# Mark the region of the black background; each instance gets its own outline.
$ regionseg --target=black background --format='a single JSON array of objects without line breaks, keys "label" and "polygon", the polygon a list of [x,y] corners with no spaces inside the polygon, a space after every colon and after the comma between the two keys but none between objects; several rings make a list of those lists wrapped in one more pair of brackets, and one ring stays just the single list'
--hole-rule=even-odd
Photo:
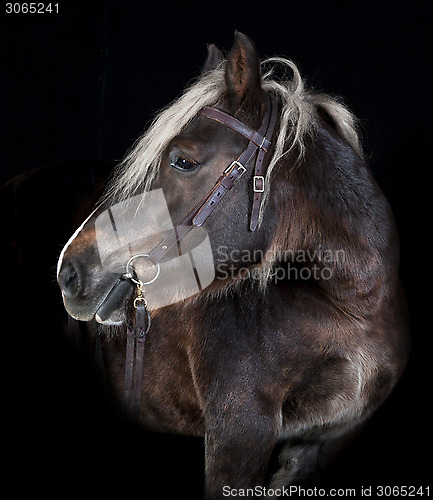
[{"label": "black background", "polygon": [[430,370],[429,277],[429,188],[431,166],[432,66],[431,38],[432,12],[429,2],[320,2],[316,1],[250,2],[144,2],[129,0],[60,1],[58,14],[6,14],[2,3],[0,41],[0,183],[40,165],[50,165],[45,173],[26,183],[18,197],[4,197],[2,208],[3,227],[8,225],[27,243],[20,269],[14,269],[15,285],[9,293],[12,323],[1,332],[7,338],[2,359],[12,362],[5,376],[5,401],[10,423],[4,427],[5,437],[13,437],[13,446],[6,458],[14,470],[25,468],[27,480],[17,486],[44,493],[56,489],[54,478],[61,479],[64,490],[110,491],[115,488],[140,484],[145,495],[155,483],[160,488],[158,498],[169,498],[178,492],[200,497],[204,464],[201,440],[150,434],[126,424],[109,408],[91,364],[58,333],[56,321],[49,323],[60,307],[54,272],[58,252],[72,230],[70,196],[85,197],[86,186],[95,184],[82,162],[118,162],[156,112],[176,97],[199,72],[206,56],[206,43],[215,43],[227,53],[232,44],[235,28],[253,38],[262,57],[281,54],[295,61],[311,87],[341,96],[361,121],[365,149],[374,175],[393,206],[401,238],[401,273],[409,301],[412,320],[412,354],[406,373],[390,399],[382,406],[361,436],[350,446],[326,477],[326,486],[358,488],[375,485],[428,485],[430,437],[429,420]]}]

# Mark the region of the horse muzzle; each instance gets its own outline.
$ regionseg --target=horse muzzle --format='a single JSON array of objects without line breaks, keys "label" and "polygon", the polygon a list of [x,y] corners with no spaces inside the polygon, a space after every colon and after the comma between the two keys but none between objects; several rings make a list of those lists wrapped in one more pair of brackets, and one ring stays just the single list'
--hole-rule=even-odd
[{"label": "horse muzzle", "polygon": [[99,285],[92,290],[88,290],[85,284],[85,276],[82,275],[78,267],[69,262],[62,267],[58,277],[58,282],[62,292],[64,305],[68,313],[75,319],[83,321],[89,321],[93,319],[103,324],[119,324],[123,322],[125,315],[124,311],[127,305],[130,301],[135,289],[134,285],[129,279],[125,279],[123,275],[118,275],[112,274],[104,277],[103,281]]},{"label": "horse muzzle", "polygon": [[82,321],[88,321],[95,319],[102,324],[119,324],[124,321],[126,306],[130,302],[135,286],[129,279],[122,279],[126,267],[118,263],[114,263],[109,271],[101,265],[99,253],[93,242],[93,234],[89,235],[86,231],[82,231],[65,247],[59,260],[57,280],[62,293],[64,305],[68,313],[75,319]]}]

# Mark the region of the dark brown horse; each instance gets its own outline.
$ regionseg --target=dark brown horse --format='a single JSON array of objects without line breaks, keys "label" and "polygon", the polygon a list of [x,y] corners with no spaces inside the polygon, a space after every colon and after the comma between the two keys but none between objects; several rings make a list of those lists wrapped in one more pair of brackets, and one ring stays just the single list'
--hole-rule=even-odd
[{"label": "dark brown horse", "polygon": [[[168,283],[161,294],[168,302],[151,303],[158,289],[158,279],[143,288],[152,323],[143,346],[144,373],[139,382],[141,397],[140,422],[150,430],[206,437],[206,497],[219,498],[230,490],[263,485],[271,453],[278,444],[280,451],[280,467],[274,474],[268,487],[277,488],[304,480],[368,419],[393,389],[405,366],[408,349],[408,334],[404,299],[398,278],[399,244],[390,207],[364,162],[352,114],[330,97],[307,92],[294,64],[284,58],[271,58],[261,64],[251,40],[236,32],[234,45],[226,58],[212,45],[202,75],[178,100],[161,113],[125,159],[96,211],[82,224],[62,251],[58,266],[58,278],[67,311],[78,320],[96,320],[111,339],[103,344],[103,353],[113,391],[120,400],[125,382],[125,325],[131,321],[132,301],[141,294],[129,278],[135,276],[135,283],[152,281],[165,266]],[[194,226],[206,203],[210,207],[199,242],[210,242],[212,258],[212,279],[182,296],[179,292],[178,273],[166,271],[171,261],[167,251],[185,244],[180,229]],[[149,243],[141,242],[146,228],[138,221],[158,192],[162,193],[173,224]],[[146,270],[153,279],[137,278],[139,255],[151,261]],[[292,78],[276,80],[272,73],[278,65]],[[244,163],[237,161],[251,144],[253,153]],[[271,128],[270,106],[277,115],[275,130]],[[121,224],[129,224],[126,240],[122,241]],[[260,155],[263,162],[258,174],[254,169]],[[212,118],[209,106],[222,111]],[[119,224],[119,206],[126,215]],[[240,121],[250,135],[239,132]],[[268,146],[265,133],[273,133]],[[159,257],[151,258],[159,244]],[[237,119],[231,128],[229,115]],[[196,278],[201,266],[194,264]],[[234,171],[237,179],[227,179]]]}]

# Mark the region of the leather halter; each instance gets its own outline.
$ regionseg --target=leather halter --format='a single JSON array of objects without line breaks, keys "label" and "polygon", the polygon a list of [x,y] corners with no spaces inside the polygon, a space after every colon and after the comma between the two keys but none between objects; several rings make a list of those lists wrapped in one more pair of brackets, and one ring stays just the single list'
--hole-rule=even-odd
[{"label": "leather halter", "polygon": [[206,107],[201,110],[200,115],[218,122],[226,126],[249,140],[249,143],[237,159],[228,166],[209,193],[204,197],[182,221],[162,242],[149,253],[148,260],[154,264],[158,264],[171,248],[175,244],[188,232],[194,227],[202,226],[224,197],[247,170],[247,166],[254,155],[258,152],[254,170],[253,183],[254,196],[249,229],[254,232],[257,227],[262,196],[265,189],[264,159],[271,146],[271,140],[276,124],[278,113],[278,108],[276,97],[272,94],[267,94],[266,111],[259,130],[255,131],[234,117],[223,111],[210,107]]},{"label": "leather halter", "polygon": [[112,290],[116,287],[120,280],[131,279],[137,286],[137,296],[134,302],[136,313],[135,324],[133,328],[128,328],[127,337],[124,394],[123,399],[123,407],[127,412],[133,402],[132,416],[138,419],[141,403],[142,381],[144,365],[144,343],[146,335],[150,328],[150,316],[146,308],[147,304],[143,294],[142,286],[146,284],[136,280],[130,270],[130,265],[133,260],[139,257],[145,257],[152,263],[157,266],[157,277],[159,273],[159,264],[170,248],[178,242],[194,227],[202,226],[224,197],[247,170],[247,166],[256,153],[257,155],[254,168],[253,185],[254,194],[249,227],[252,232],[257,228],[262,197],[265,187],[264,159],[271,146],[271,142],[278,115],[278,108],[276,97],[272,94],[268,94],[266,109],[260,128],[256,131],[229,114],[216,108],[210,107],[203,108],[199,115],[220,123],[248,139],[249,143],[236,160],[227,167],[212,189],[205,196],[188,214],[176,228],[161,242],[147,254],[139,254],[131,257],[127,265],[127,272],[118,279]]}]

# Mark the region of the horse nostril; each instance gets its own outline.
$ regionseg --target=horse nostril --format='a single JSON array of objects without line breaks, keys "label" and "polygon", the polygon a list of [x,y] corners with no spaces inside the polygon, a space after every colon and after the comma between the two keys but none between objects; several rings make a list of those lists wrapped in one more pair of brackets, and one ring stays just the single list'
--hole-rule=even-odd
[{"label": "horse nostril", "polygon": [[58,279],[59,284],[61,288],[64,293],[68,298],[72,298],[76,296],[78,292],[79,288],[79,283],[78,274],[76,268],[72,265],[66,265],[60,272]]}]

